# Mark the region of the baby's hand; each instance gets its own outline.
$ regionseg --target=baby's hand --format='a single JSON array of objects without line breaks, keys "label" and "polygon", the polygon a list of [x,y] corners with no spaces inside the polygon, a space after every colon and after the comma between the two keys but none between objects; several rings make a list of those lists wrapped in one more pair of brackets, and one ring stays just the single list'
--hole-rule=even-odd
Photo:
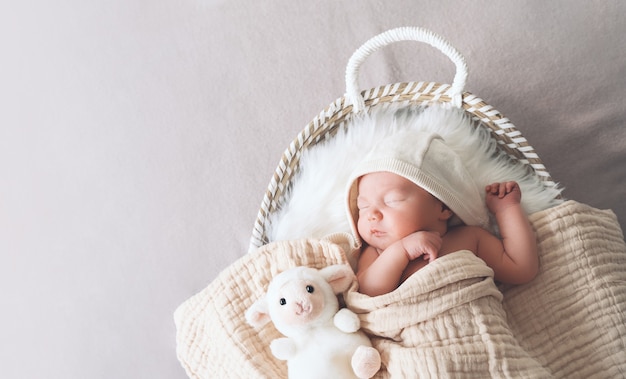
[{"label": "baby's hand", "polygon": [[442,239],[438,232],[417,231],[402,239],[402,244],[410,260],[413,260],[423,255],[425,261],[432,261],[436,259],[442,244]]},{"label": "baby's hand", "polygon": [[508,181],[510,182],[498,183],[494,183],[486,186],[486,204],[488,208],[492,213],[496,214],[497,212],[514,205],[520,204],[521,198],[521,191],[518,184],[514,181]]}]

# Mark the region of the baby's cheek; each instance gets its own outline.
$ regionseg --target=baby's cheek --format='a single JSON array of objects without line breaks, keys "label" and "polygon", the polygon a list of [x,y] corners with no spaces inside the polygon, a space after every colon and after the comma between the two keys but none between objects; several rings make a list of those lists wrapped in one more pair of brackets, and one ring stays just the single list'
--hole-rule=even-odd
[{"label": "baby's cheek", "polygon": [[369,227],[364,224],[360,219],[357,225],[357,230],[360,236],[364,239],[365,239],[368,237],[369,233]]}]

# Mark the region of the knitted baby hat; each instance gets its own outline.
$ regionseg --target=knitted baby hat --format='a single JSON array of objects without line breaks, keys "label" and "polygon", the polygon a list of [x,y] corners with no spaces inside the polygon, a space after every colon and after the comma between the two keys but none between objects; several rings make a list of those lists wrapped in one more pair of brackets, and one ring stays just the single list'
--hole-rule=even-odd
[{"label": "knitted baby hat", "polygon": [[408,131],[401,131],[386,138],[376,145],[356,168],[349,181],[348,198],[348,209],[352,232],[358,237],[356,225],[358,218],[357,198],[358,192],[358,179],[365,174],[384,171],[394,173],[407,179],[429,192],[449,207],[458,219],[467,225],[488,226],[489,219],[483,197],[478,187],[466,169],[460,157],[451,149],[447,146],[442,138],[436,134],[426,132]]}]

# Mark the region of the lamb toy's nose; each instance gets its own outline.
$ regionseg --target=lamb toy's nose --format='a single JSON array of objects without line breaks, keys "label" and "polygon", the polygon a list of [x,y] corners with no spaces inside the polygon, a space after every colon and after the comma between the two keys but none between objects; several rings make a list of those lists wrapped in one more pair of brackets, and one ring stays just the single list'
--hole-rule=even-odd
[{"label": "lamb toy's nose", "polygon": [[311,310],[311,304],[307,302],[297,302],[296,305],[296,311],[295,311],[297,315],[301,315],[304,313],[309,313]]}]

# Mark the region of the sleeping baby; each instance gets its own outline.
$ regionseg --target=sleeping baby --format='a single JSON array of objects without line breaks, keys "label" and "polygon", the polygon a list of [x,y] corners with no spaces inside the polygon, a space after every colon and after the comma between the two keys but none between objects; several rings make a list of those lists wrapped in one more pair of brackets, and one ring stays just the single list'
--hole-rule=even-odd
[{"label": "sleeping baby", "polygon": [[[461,250],[470,251],[483,260],[494,272],[494,279],[499,282],[517,284],[529,282],[538,273],[538,256],[535,236],[521,204],[521,190],[516,182],[493,183],[480,190],[464,167],[460,157],[449,148],[439,136],[429,133],[401,133],[375,148],[358,168],[352,178],[348,198],[353,233],[363,241],[357,267],[358,291],[371,297],[393,291],[411,275],[438,257]],[[502,239],[498,238],[487,230],[489,220],[484,204],[494,214]]]}]

